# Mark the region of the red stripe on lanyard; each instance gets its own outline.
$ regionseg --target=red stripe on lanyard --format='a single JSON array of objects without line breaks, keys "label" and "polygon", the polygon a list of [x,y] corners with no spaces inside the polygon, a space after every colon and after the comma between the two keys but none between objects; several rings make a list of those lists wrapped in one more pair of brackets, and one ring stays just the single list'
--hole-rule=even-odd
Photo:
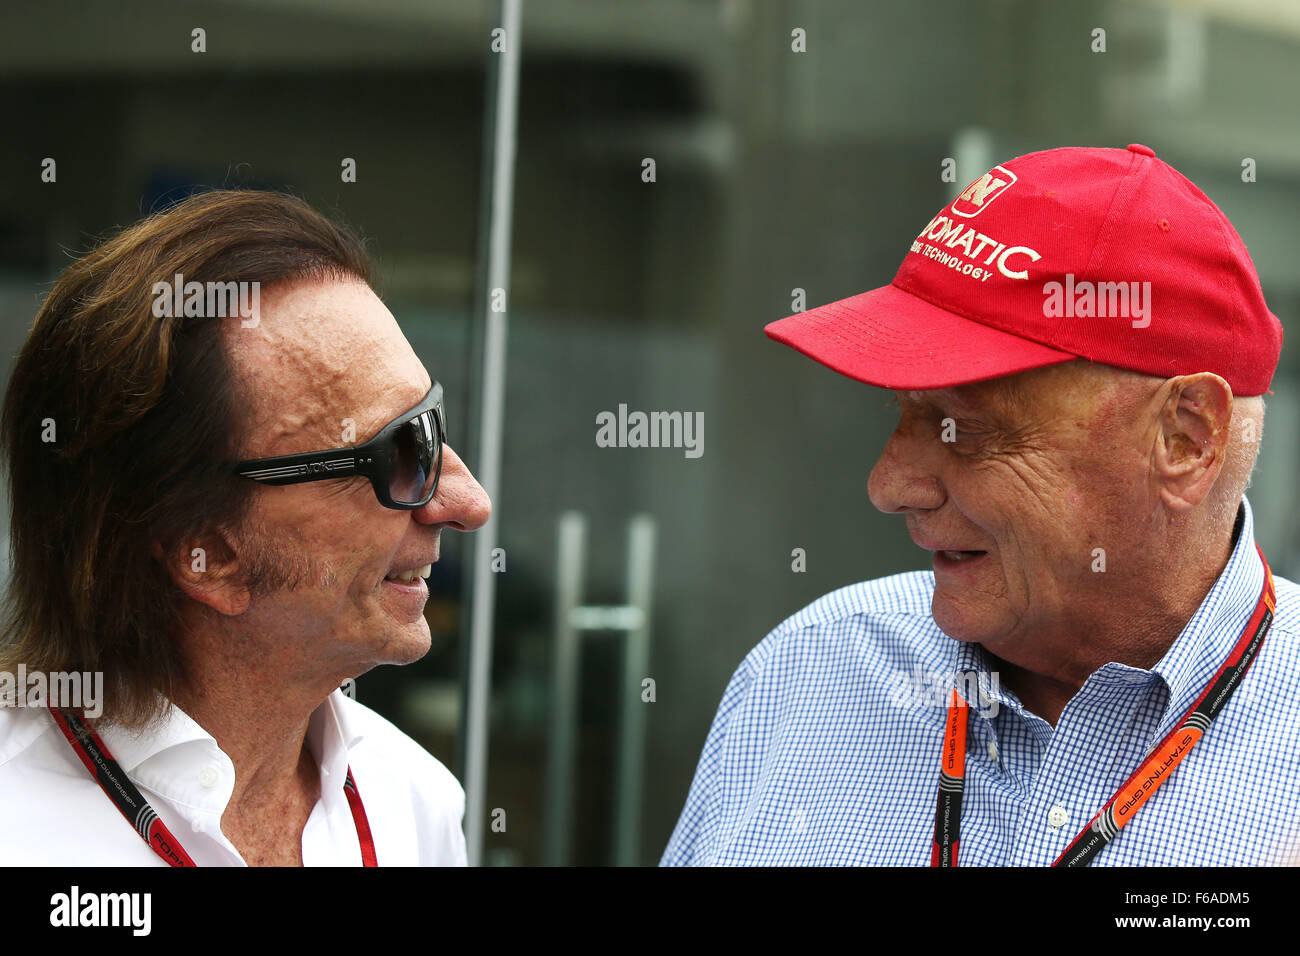
[{"label": "red stripe on lanyard", "polygon": [[195,863],[153,810],[140,792],[126,776],[96,732],[83,722],[85,717],[51,707],[50,712],[59,728],[85,767],[114,805],[152,850],[172,867],[196,867]]},{"label": "red stripe on lanyard", "polygon": [[349,766],[344,789],[356,824],[361,851],[363,866],[374,867],[378,865],[373,837],[355,781]]},{"label": "red stripe on lanyard", "polygon": [[[1253,614],[1224,662],[1177,724],[1051,865],[1084,866],[1113,839],[1155,793],[1208,730],[1210,724],[1235,691],[1260,650],[1272,622],[1276,600],[1271,570],[1261,550],[1255,545],[1264,569],[1264,584]],[[945,727],[945,736],[931,862],[931,866],[957,866],[961,798],[964,787],[966,717],[970,706],[954,690]],[[1116,810],[1116,804],[1123,796],[1129,798]],[[960,764],[954,769],[954,755],[960,755]],[[1143,785],[1133,789],[1139,779]]]},{"label": "red stripe on lanyard", "polygon": [[[172,867],[193,867],[197,866],[121,768],[97,733],[86,724],[83,716],[51,707],[50,712],[57,725],[91,776],[126,819],[156,854]],[[350,768],[348,766],[344,789],[358,834],[363,866],[374,867],[378,866],[373,836]]]}]

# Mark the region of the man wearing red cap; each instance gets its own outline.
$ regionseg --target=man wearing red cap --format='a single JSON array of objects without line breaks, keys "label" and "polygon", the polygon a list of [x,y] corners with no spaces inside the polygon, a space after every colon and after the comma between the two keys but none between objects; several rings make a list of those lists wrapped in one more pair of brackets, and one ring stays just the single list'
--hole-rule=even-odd
[{"label": "man wearing red cap", "polygon": [[1299,724],[1300,588],[1273,574],[1254,541],[1252,512],[1245,496],[1262,434],[1263,399],[1281,354],[1282,328],[1264,301],[1254,266],[1233,227],[1205,194],[1142,145],[1126,149],[1058,149],[1021,156],[980,175],[920,231],[892,284],[775,322],[767,333],[844,375],[895,392],[901,417],[869,479],[869,496],[877,509],[902,515],[915,543],[933,554],[934,568],[857,584],[827,595],[784,622],[746,657],[725,691],[663,864],[1100,865],[1243,865],[1281,862],[1300,841],[1294,728]]}]

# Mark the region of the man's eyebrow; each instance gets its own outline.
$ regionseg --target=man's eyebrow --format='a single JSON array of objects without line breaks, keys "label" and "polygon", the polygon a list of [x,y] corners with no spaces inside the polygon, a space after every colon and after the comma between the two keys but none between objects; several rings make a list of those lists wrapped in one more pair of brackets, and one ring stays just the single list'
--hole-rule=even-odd
[{"label": "man's eyebrow", "polygon": [[900,404],[905,403],[916,405],[935,405],[941,400],[938,396],[941,390],[900,390],[896,393]]},{"label": "man's eyebrow", "polygon": [[977,407],[960,395],[958,389],[950,388],[925,390],[903,390],[898,393],[900,404],[908,404],[936,409],[943,409],[956,406],[966,410],[972,410]]},{"label": "man's eyebrow", "polygon": [[995,380],[956,387],[950,390],[955,402],[970,411],[988,415],[1003,415],[1012,414],[1025,404],[1024,390],[1016,382]]},{"label": "man's eyebrow", "polygon": [[420,404],[433,388],[433,381],[430,385],[426,386],[419,396],[403,404],[395,411],[388,410],[392,406],[386,406],[384,411],[375,413],[376,423],[375,427],[376,431],[386,425],[391,423],[407,413],[406,412]]},{"label": "man's eyebrow", "polygon": [[897,390],[896,394],[899,404],[988,420],[992,423],[1015,418],[1025,403],[1023,390],[1017,387],[1018,383],[1003,381],[989,381],[929,390]]}]

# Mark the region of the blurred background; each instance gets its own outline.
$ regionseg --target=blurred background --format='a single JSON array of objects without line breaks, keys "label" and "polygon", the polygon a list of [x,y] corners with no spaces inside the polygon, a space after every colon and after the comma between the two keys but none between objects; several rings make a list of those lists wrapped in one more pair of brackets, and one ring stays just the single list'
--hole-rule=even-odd
[{"label": "blurred background", "polygon": [[[916,234],[951,196],[997,161],[1050,146],[1146,144],[1208,192],[1238,228],[1256,262],[1270,306],[1291,333],[1269,399],[1263,451],[1251,493],[1260,544],[1279,575],[1300,577],[1298,362],[1300,210],[1300,5],[1288,0],[980,0],[523,0],[517,113],[500,486],[494,491],[497,556],[494,595],[479,623],[491,638],[490,705],[478,716],[466,707],[472,539],[449,533],[429,587],[434,651],[417,664],[362,675],[355,694],[424,745],[464,780],[470,730],[488,743],[470,859],[489,865],[655,864],[669,838],[724,685],[747,651],[788,615],[824,592],[855,581],[930,565],[898,520],[876,513],[866,497],[866,477],[894,422],[884,392],[841,378],[763,336],[765,322],[889,282]],[[432,375],[446,386],[450,441],[474,468],[481,459],[487,162],[500,136],[490,84],[497,3],[466,0],[292,0],[84,3],[5,4],[0,39],[0,342],[7,371],[54,276],[95,238],[204,186],[288,189],[370,237],[385,299]],[[702,455],[674,448],[598,447],[597,416],[620,408],[703,413]],[[43,158],[57,159],[57,183],[40,181]],[[356,183],[340,181],[343,158],[356,159]],[[206,31],[206,53],[191,52],[193,28]]]}]

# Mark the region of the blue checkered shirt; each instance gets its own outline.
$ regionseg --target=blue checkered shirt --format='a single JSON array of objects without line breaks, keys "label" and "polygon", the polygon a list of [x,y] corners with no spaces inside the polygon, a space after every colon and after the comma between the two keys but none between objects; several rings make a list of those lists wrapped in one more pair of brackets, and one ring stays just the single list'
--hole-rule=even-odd
[{"label": "blue checkered shirt", "polygon": [[[1194,703],[1232,649],[1256,606],[1265,575],[1255,547],[1250,506],[1243,498],[1241,529],[1226,567],[1177,640],[1151,671],[1111,662],[1094,672],[1064,709],[1055,728],[1031,712],[991,674],[980,645],[955,641],[941,632],[930,614],[933,572],[910,572],[858,584],[828,594],[785,621],[749,653],[728,684],[703,749],[690,792],[660,865],[926,865],[930,863],[947,698],[954,680],[971,701],[958,864],[963,865],[1051,865]],[[1277,601],[1274,624],[1244,681],[1204,737],[1092,865],[1257,865],[1300,861],[1300,692],[1300,586],[1274,575]]]}]

